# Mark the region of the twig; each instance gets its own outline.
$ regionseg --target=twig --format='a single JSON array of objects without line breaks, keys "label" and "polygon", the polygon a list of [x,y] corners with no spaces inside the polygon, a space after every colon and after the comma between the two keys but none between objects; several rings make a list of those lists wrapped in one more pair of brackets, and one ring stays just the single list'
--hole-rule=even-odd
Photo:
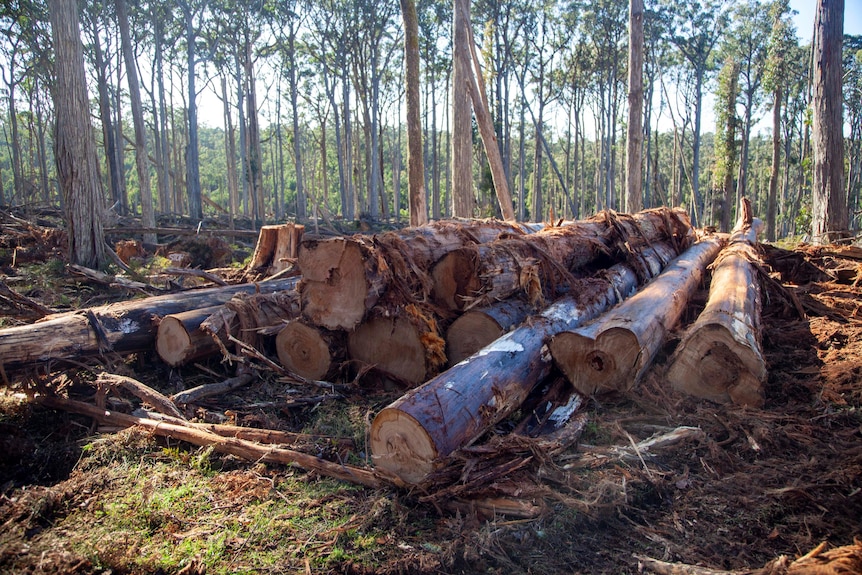
[{"label": "twig", "polygon": [[13,302],[22,306],[30,309],[38,313],[40,317],[44,317],[55,312],[43,305],[21,294],[19,294],[7,286],[5,282],[0,281],[0,295],[4,296]]},{"label": "twig", "polygon": [[195,402],[206,397],[223,394],[246,385],[254,379],[252,373],[247,373],[215,383],[202,385],[174,394],[171,398],[175,404],[183,405]]},{"label": "twig", "polygon": [[640,555],[633,555],[639,562],[641,567],[659,575],[747,575],[754,572],[750,570],[734,571],[716,570],[693,565],[666,562]]}]

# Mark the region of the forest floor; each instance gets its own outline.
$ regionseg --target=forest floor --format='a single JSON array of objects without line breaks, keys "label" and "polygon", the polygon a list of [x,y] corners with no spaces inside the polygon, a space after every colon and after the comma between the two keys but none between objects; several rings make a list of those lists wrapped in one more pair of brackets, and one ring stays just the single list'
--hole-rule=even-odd
[{"label": "forest floor", "polygon": [[[765,252],[779,282],[796,295],[806,316],[773,289],[764,292],[763,341],[769,372],[763,409],[717,405],[676,394],[663,384],[664,360],[681,335],[674,333],[644,383],[627,395],[588,402],[589,423],[577,447],[528,468],[535,486],[526,496],[543,510],[538,518],[484,517],[469,511],[447,511],[419,493],[391,488],[370,489],[318,476],[295,467],[249,462],[134,430],[97,429],[90,419],[33,405],[15,382],[0,391],[0,573],[606,573],[641,573],[638,556],[740,572],[758,569],[780,556],[801,556],[825,540],[832,547],[852,544],[862,533],[862,270],[859,261],[800,245],[788,250],[769,248]],[[204,409],[239,424],[353,439],[356,450],[345,454],[333,443],[319,440],[304,450],[331,458],[367,459],[365,432],[373,415],[399,393],[356,389],[342,399],[310,404],[285,401],[286,383],[266,373],[248,387],[205,402]],[[55,255],[40,263],[0,266],[4,282],[50,308],[82,306],[133,297],[70,277]],[[153,355],[143,354],[55,373],[70,393],[87,394],[94,370],[119,370],[167,393],[230,375],[228,367],[215,359],[203,366],[170,370]],[[611,457],[583,464],[585,455],[612,446],[626,447],[658,432],[691,425],[703,431],[694,439],[633,459]],[[2,325],[20,323],[6,309]],[[698,313],[696,302],[687,313],[689,321]]]}]

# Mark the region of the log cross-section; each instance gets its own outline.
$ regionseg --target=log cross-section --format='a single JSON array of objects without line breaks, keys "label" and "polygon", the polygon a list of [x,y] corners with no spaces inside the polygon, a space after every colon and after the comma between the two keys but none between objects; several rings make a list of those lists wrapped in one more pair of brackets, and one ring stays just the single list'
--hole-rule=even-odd
[{"label": "log cross-section", "polygon": [[659,276],[634,296],[588,325],[555,335],[549,345],[554,361],[577,391],[587,396],[605,392],[630,390],[649,366],[663,342],[667,331],[675,325],[684,311],[690,297],[699,284],[707,266],[714,260],[724,243],[720,237],[711,237],[698,242],[678,258]]},{"label": "log cross-section", "polygon": [[689,394],[721,403],[733,403],[761,407],[764,402],[763,386],[767,373],[761,345],[760,327],[761,299],[757,268],[761,260],[756,248],[758,230],[763,226],[759,220],[753,219],[738,225],[731,237],[730,245],[722,251],[714,265],[708,301],[702,313],[687,331],[670,361],[666,377],[674,388]]}]

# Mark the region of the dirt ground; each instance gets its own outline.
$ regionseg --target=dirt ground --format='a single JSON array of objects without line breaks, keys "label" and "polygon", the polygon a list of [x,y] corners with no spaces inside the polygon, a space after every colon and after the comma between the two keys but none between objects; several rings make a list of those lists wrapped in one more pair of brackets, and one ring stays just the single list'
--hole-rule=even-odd
[{"label": "dirt ground", "polygon": [[[775,280],[764,293],[763,341],[769,372],[763,409],[716,405],[675,394],[663,383],[664,361],[679,339],[672,335],[645,382],[625,397],[602,398],[586,404],[589,421],[578,445],[553,459],[537,453],[512,477],[525,483],[519,495],[542,512],[539,517],[483,516],[466,506],[455,512],[431,492],[363,488],[316,476],[297,468],[242,461],[133,430],[98,430],[88,419],[30,404],[17,384],[0,392],[0,573],[639,573],[639,556],[742,573],[760,568],[781,555],[797,557],[825,541],[830,546],[849,545],[862,536],[862,275],[855,255],[800,246],[792,250],[767,249]],[[305,450],[336,460],[343,457],[365,460],[365,428],[375,412],[396,397],[396,393],[356,390],[343,400],[317,404],[285,403],[278,379],[264,376],[248,388],[209,402],[204,408],[246,425],[352,438],[357,450],[349,455],[325,442],[307,445]],[[227,367],[217,363],[171,371],[143,353],[122,362],[67,370],[65,382],[72,393],[85,394],[94,369],[124,369],[165,393],[216,376]],[[702,430],[684,442],[633,459],[613,456],[590,459],[682,425]],[[58,294],[71,287],[60,278],[51,289],[34,287],[29,296],[56,307]],[[687,313],[690,321],[698,311],[695,303]]]}]

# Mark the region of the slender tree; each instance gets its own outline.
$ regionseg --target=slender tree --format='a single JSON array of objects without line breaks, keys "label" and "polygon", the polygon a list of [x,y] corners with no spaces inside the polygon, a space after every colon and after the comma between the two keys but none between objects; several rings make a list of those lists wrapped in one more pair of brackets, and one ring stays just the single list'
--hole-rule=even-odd
[{"label": "slender tree", "polygon": [[404,28],[405,72],[407,117],[408,173],[408,188],[410,225],[414,227],[428,222],[425,183],[420,102],[418,21],[415,0],[400,0]]},{"label": "slender tree", "polygon": [[632,213],[642,210],[643,206],[642,188],[643,184],[642,173],[643,142],[644,138],[643,129],[643,85],[644,11],[643,0],[629,0],[629,56],[628,60],[629,76],[628,98],[629,110],[628,119],[627,148],[626,195],[625,210]]}]

